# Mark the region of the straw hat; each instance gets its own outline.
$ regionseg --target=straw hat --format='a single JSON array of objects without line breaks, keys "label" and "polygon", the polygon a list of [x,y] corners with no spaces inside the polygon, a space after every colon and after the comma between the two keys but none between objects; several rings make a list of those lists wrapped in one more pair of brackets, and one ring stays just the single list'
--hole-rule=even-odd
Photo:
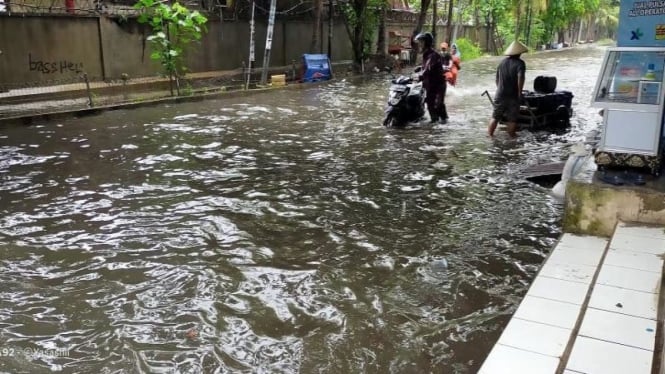
[{"label": "straw hat", "polygon": [[528,48],[522,43],[518,41],[513,41],[508,47],[504,53],[504,55],[510,56],[515,55],[519,55],[523,53],[528,52]]}]

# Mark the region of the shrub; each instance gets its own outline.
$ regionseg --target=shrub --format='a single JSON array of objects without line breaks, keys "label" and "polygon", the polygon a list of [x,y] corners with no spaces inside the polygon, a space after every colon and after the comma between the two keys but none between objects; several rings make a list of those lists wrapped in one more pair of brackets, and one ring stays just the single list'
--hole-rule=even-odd
[{"label": "shrub", "polygon": [[479,46],[475,44],[470,40],[465,38],[458,38],[455,42],[461,54],[461,61],[469,61],[478,58],[482,56],[482,52]]}]

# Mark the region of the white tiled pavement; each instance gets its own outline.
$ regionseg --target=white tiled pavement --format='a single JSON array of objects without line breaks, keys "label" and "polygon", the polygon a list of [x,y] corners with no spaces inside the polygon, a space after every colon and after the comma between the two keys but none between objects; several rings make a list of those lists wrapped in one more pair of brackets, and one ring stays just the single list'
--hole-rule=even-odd
[{"label": "white tiled pavement", "polygon": [[559,366],[565,368],[564,374],[651,374],[657,322],[658,304],[665,247],[665,228],[619,222],[610,243],[604,238],[564,234],[544,264],[523,300],[480,370],[481,374],[509,373],[514,374],[554,374]]}]

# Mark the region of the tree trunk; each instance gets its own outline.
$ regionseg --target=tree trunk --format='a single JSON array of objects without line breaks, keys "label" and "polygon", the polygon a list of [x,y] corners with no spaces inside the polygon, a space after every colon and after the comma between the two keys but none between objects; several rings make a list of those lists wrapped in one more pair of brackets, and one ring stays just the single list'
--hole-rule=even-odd
[{"label": "tree trunk", "polygon": [[474,7],[473,17],[474,21],[475,28],[474,29],[474,38],[479,45],[480,43],[480,26],[481,28],[480,22],[480,18],[479,9],[476,7]]},{"label": "tree trunk", "polygon": [[488,13],[486,16],[485,14],[485,32],[486,48],[486,52],[491,52],[492,50],[493,43],[491,38],[492,34],[492,24]]},{"label": "tree trunk", "polygon": [[448,41],[450,41],[452,37],[453,12],[454,2],[453,0],[449,0],[448,9],[447,19],[446,24],[447,24],[446,29],[446,37]]},{"label": "tree trunk", "polygon": [[526,29],[526,45],[528,46],[530,43],[530,33],[531,29],[532,17],[533,10],[530,1],[527,5]]},{"label": "tree trunk", "polygon": [[321,49],[321,36],[320,29],[321,31],[322,10],[323,0],[314,0],[314,7],[313,11],[314,15],[314,21],[312,33],[312,38],[309,50],[310,53],[318,53]]},{"label": "tree trunk", "polygon": [[518,3],[515,12],[515,25],[514,40],[517,41],[519,40],[520,29],[521,15],[521,8],[519,2]]},{"label": "tree trunk", "polygon": [[354,28],[354,44],[353,42],[354,55],[356,62],[362,63],[364,56],[364,28],[362,22],[358,22]]},{"label": "tree trunk", "polygon": [[433,0],[432,3],[432,33],[435,47],[437,43],[437,31],[436,33],[437,25],[437,6],[438,2],[437,0]]},{"label": "tree trunk", "polygon": [[418,33],[422,30],[424,26],[428,8],[429,8],[431,1],[432,0],[422,0],[421,3],[421,7],[418,19],[415,30]]},{"label": "tree trunk", "polygon": [[380,11],[380,12],[377,41],[377,54],[382,55],[387,54],[386,31],[387,6],[387,4],[384,4]]},{"label": "tree trunk", "polygon": [[353,0],[346,5],[352,8],[349,10],[354,13],[353,21],[349,19],[349,18],[345,11],[340,12],[344,18],[344,23],[352,45],[353,57],[356,64],[361,65],[363,61],[364,55],[365,32],[364,27],[365,16],[364,12],[366,11],[368,0]]},{"label": "tree trunk", "polygon": [[[454,25],[452,35],[449,40],[450,43],[454,43],[457,39],[460,33],[460,28],[462,31],[462,37],[464,37],[463,19],[462,17],[463,13],[461,9],[458,9],[457,16],[457,20]],[[475,34],[474,37],[477,43],[477,37]]]},{"label": "tree trunk", "polygon": [[594,24],[592,15],[589,15],[587,22],[587,26],[586,41],[594,40],[593,31],[595,25]]},{"label": "tree trunk", "polygon": [[560,29],[558,32],[558,43],[564,43],[565,39],[565,31],[564,29]]}]

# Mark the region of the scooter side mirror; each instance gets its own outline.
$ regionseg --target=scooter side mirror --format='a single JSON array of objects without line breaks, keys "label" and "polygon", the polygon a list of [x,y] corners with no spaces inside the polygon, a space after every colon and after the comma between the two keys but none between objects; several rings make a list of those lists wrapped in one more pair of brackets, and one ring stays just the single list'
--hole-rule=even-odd
[{"label": "scooter side mirror", "polygon": [[414,73],[418,73],[422,71],[422,67],[420,66],[419,66],[414,69]]}]

